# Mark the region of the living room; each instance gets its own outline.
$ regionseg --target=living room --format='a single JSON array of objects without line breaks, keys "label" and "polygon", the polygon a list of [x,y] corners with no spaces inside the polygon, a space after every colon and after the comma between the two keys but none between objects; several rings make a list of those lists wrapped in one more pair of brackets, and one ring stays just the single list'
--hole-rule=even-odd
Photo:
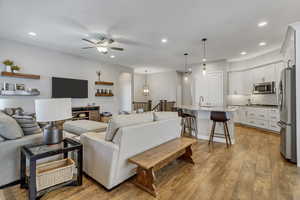
[{"label": "living room", "polygon": [[162,2],[134,1],[130,2],[114,1],[55,1],[43,2],[35,0],[24,1],[2,0],[0,4],[0,95],[0,200],[17,199],[194,199],[300,199],[299,191],[300,139],[297,128],[300,124],[299,84],[300,74],[297,69],[299,57],[300,16],[298,10],[300,3],[292,0],[276,2],[270,0],[242,2],[235,0],[228,2],[206,1],[194,1],[176,2],[169,0]]}]

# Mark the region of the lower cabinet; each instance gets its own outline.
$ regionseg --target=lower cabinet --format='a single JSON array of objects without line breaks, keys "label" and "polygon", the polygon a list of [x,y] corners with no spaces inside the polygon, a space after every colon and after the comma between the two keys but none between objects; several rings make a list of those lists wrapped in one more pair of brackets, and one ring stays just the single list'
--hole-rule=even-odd
[{"label": "lower cabinet", "polygon": [[235,121],[235,122],[251,126],[256,127],[267,130],[278,132],[280,131],[280,127],[276,124],[279,120],[279,113],[278,109],[270,108],[247,107],[240,107],[236,114]]}]

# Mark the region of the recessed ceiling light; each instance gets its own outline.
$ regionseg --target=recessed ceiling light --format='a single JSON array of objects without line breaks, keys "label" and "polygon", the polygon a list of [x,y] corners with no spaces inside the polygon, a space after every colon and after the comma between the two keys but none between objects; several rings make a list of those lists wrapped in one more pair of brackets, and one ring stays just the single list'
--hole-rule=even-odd
[{"label": "recessed ceiling light", "polygon": [[28,35],[32,36],[36,36],[37,34],[34,32],[29,32]]},{"label": "recessed ceiling light", "polygon": [[115,58],[115,56],[114,55],[110,55],[110,58]]},{"label": "recessed ceiling light", "polygon": [[168,42],[167,38],[162,38],[161,41],[163,43],[167,43]]},{"label": "recessed ceiling light", "polygon": [[244,55],[248,54],[246,53],[248,52],[243,51],[239,54]]},{"label": "recessed ceiling light", "polygon": [[259,46],[266,46],[266,42],[261,42],[260,41]]},{"label": "recessed ceiling light", "polygon": [[269,23],[267,21],[263,21],[258,23],[258,27],[263,27],[267,25]]},{"label": "recessed ceiling light", "polygon": [[202,61],[205,62],[206,62],[206,58],[203,58]]}]

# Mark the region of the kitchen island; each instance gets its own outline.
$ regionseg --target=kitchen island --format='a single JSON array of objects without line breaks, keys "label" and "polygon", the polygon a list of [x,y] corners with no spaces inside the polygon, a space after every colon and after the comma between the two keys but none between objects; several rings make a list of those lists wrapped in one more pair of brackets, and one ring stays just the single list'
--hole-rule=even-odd
[{"label": "kitchen island", "polygon": [[[232,142],[234,145],[235,141],[235,135],[234,120],[233,120],[235,112],[236,112],[238,108],[236,107],[220,107],[209,106],[187,105],[179,105],[175,107],[179,108],[177,109],[182,109],[184,113],[188,113],[193,115],[197,117],[198,138],[199,139],[209,140],[209,137],[211,130],[213,122],[210,119],[210,112],[213,111],[219,111],[226,112],[227,118],[230,119],[227,123]],[[216,123],[215,133],[224,135],[223,123]],[[214,140],[215,142],[219,142],[226,143],[225,138],[220,138],[215,137]]]}]

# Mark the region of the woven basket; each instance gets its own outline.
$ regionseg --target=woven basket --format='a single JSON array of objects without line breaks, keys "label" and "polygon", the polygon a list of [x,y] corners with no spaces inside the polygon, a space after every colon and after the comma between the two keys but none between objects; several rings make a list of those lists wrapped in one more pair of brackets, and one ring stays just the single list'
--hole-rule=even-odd
[{"label": "woven basket", "polygon": [[65,159],[48,162],[41,164],[37,165],[36,174],[36,183],[37,191],[39,191],[52,186],[65,182],[72,180],[75,166],[75,163],[72,159],[69,158]]}]

